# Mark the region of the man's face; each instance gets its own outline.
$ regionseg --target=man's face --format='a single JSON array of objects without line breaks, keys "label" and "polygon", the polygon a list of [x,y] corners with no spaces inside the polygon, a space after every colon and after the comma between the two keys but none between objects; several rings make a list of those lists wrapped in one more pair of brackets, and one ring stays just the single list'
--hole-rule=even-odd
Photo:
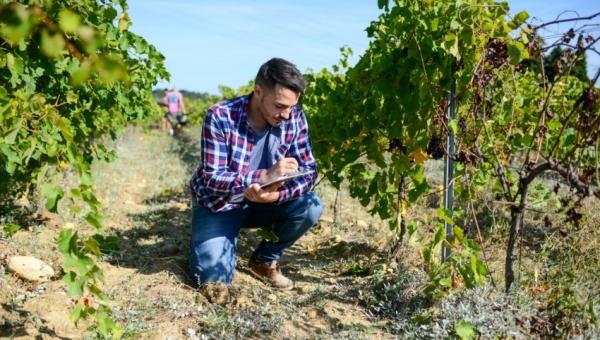
[{"label": "man's face", "polygon": [[296,105],[300,95],[291,90],[277,84],[273,91],[266,91],[257,84],[255,87],[255,94],[258,100],[258,105],[257,105],[261,118],[270,125],[275,127],[280,125],[283,120],[289,119],[292,106]]}]

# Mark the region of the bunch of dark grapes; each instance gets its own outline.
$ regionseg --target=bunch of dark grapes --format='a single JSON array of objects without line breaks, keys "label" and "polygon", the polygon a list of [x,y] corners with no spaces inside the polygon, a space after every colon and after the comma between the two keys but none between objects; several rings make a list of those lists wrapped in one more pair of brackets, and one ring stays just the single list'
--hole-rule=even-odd
[{"label": "bunch of dark grapes", "polygon": [[442,139],[435,134],[434,134],[430,140],[427,148],[426,151],[432,158],[432,159],[437,160],[443,158],[444,154],[442,147]]}]

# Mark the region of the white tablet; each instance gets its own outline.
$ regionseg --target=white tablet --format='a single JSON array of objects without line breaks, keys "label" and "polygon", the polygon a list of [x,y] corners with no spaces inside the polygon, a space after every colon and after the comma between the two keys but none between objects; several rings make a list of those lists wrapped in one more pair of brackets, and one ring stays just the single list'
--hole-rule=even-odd
[{"label": "white tablet", "polygon": [[[287,182],[292,180],[295,178],[303,176],[310,174],[314,172],[314,170],[302,170],[304,171],[299,171],[293,174],[289,174],[284,176],[279,177],[273,180],[261,185],[261,188],[264,188],[274,183],[282,181]],[[233,195],[230,201],[228,202],[233,203],[238,203],[244,200],[244,195],[243,194]]]}]

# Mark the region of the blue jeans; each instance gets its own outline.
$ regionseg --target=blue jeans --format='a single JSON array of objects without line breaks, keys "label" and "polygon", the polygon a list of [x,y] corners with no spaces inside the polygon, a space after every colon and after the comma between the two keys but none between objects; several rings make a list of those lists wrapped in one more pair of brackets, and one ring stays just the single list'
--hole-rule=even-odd
[{"label": "blue jeans", "polygon": [[271,204],[247,203],[236,209],[224,212],[212,213],[208,208],[201,206],[194,206],[192,220],[191,250],[189,263],[191,272],[195,281],[200,285],[209,282],[222,282],[229,286],[232,280],[236,264],[236,249],[239,231],[243,228],[254,228],[263,227],[275,224],[274,233],[279,238],[278,242],[268,242],[263,239],[253,254],[256,261],[263,262],[269,262],[280,259],[284,251],[304,235],[310,228],[316,224],[322,213],[322,201],[314,192],[309,191],[297,199],[283,203],[279,205]]}]

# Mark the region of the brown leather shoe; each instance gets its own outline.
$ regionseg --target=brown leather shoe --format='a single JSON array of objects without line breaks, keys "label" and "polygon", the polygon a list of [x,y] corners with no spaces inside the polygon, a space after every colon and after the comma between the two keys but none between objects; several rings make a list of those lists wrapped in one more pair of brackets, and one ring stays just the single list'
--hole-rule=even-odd
[{"label": "brown leather shoe", "polygon": [[274,260],[270,263],[262,262],[255,262],[253,256],[249,260],[248,264],[253,274],[258,277],[258,278],[267,282],[274,288],[278,290],[285,291],[290,290],[294,288],[294,282],[282,275],[280,267],[278,261]]}]

